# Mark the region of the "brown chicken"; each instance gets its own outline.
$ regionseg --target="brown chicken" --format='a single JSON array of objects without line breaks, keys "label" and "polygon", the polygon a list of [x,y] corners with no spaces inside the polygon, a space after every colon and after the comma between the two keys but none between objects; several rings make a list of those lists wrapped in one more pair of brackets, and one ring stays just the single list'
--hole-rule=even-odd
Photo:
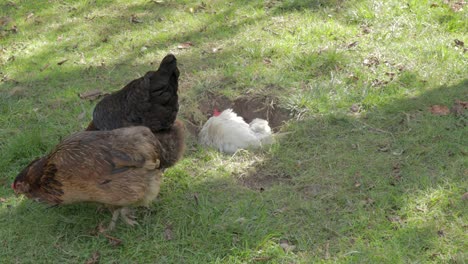
[{"label": "brown chicken", "polygon": [[180,159],[184,149],[184,128],[181,122],[177,120],[169,130],[154,135],[149,128],[141,126],[122,128],[109,131],[87,131],[79,132],[67,138],[57,145],[53,151],[48,155],[32,161],[16,178],[12,186],[16,194],[23,194],[31,199],[53,205],[67,204],[81,202],[97,202],[114,209],[112,220],[108,229],[112,230],[120,214],[125,222],[131,225],[135,224],[134,218],[129,215],[128,206],[147,206],[155,199],[159,192],[163,169],[171,166]]},{"label": "brown chicken", "polygon": [[174,55],[170,54],[163,59],[157,71],[149,71],[142,77],[134,80],[120,90],[109,95],[103,98],[96,106],[93,113],[93,120],[89,125],[87,130],[110,130],[123,127],[143,125],[148,127],[154,132],[167,129],[171,127],[175,120],[179,109],[178,98],[178,85],[179,71],[177,67],[177,61]]}]

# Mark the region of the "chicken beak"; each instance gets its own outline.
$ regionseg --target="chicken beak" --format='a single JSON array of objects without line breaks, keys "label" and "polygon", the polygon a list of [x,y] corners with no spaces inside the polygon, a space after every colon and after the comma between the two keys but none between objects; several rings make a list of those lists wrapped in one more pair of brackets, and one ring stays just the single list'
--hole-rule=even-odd
[{"label": "chicken beak", "polygon": [[11,185],[11,187],[13,190],[15,194],[15,196],[18,196],[18,193],[15,187],[15,183],[14,181]]},{"label": "chicken beak", "polygon": [[13,182],[11,185],[11,187],[13,190],[16,197],[20,196],[21,192],[17,189],[16,182]]}]

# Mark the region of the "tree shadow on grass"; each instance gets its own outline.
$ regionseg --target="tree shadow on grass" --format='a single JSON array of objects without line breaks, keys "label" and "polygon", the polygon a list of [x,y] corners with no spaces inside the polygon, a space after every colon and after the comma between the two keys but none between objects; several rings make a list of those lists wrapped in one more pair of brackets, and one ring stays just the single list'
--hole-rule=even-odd
[{"label": "tree shadow on grass", "polygon": [[[23,137],[18,135],[19,131],[35,135],[38,127],[50,134],[46,136],[59,139],[73,132],[83,129],[90,119],[94,103],[78,99],[78,93],[97,89],[105,92],[118,90],[131,80],[140,76],[148,70],[153,70],[159,61],[152,62],[149,66],[139,60],[146,55],[140,51],[139,47],[146,46],[154,52],[159,53],[174,47],[178,43],[190,40],[201,46],[208,42],[224,41],[237,35],[248,25],[260,22],[256,17],[239,17],[232,26],[214,22],[221,17],[227,17],[233,14],[241,7],[258,5],[255,3],[235,2],[227,9],[205,19],[200,27],[187,29],[181,34],[168,34],[164,40],[148,44],[154,37],[129,42],[121,47],[128,50],[126,46],[135,46],[129,51],[123,53],[109,61],[99,63],[88,56],[103,46],[108,45],[102,39],[111,39],[128,31],[144,31],[148,25],[155,25],[157,29],[160,23],[154,20],[158,17],[168,17],[179,5],[168,4],[161,7],[150,3],[132,5],[124,17],[134,13],[143,12],[139,17],[144,23],[135,23],[134,27],[125,26],[108,30],[106,25],[115,23],[123,17],[116,16],[97,16],[93,18],[99,36],[92,32],[89,43],[85,45],[67,37],[81,34],[80,23],[72,19],[50,29],[54,22],[45,20],[40,23],[31,23],[19,30],[45,32],[52,36],[63,36],[62,40],[17,58],[10,62],[20,66],[5,82],[0,83],[2,112],[8,117],[0,133],[9,138],[2,146],[5,150],[3,158],[5,164],[11,161],[11,166],[1,172],[3,178],[11,178],[10,171],[16,171],[27,159],[44,154],[33,150],[25,157],[22,152],[9,151],[8,145],[28,149],[27,141],[23,142]],[[196,81],[189,78],[192,72],[216,71],[215,84],[226,85],[226,76],[223,65],[233,65],[238,68],[236,51],[228,47],[216,54],[198,54],[199,50],[177,51],[182,73],[181,84],[185,88],[181,90],[181,117],[188,120],[196,105],[191,105],[190,100],[199,100],[201,89],[193,89]],[[338,60],[348,58],[344,55],[329,61],[312,56],[309,61],[325,61],[326,65],[322,64],[312,65],[317,74],[327,73]],[[102,6],[90,4],[77,9],[71,9],[71,18],[83,17],[87,14],[98,14]],[[50,11],[34,8],[30,9],[38,18]],[[236,86],[234,76],[227,76],[231,81],[230,85]],[[77,54],[84,54],[84,60],[89,62],[82,63]],[[65,58],[70,60],[58,65]],[[46,142],[54,141],[47,137]],[[221,87],[209,87],[214,90]],[[20,12],[26,12],[23,7]],[[157,55],[160,60],[162,56]]]}]

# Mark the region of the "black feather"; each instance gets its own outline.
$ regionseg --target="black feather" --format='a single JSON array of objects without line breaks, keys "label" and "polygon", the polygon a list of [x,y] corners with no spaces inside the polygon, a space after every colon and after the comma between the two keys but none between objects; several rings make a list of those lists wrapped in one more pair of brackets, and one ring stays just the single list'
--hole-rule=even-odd
[{"label": "black feather", "polygon": [[148,72],[142,77],[132,81],[122,89],[102,99],[96,106],[93,113],[93,129],[100,130],[111,130],[122,127],[143,125],[148,127],[154,132],[169,129],[175,121],[179,109],[178,98],[178,79],[180,74],[177,65],[177,61],[174,55],[170,54],[163,59],[158,70]]}]

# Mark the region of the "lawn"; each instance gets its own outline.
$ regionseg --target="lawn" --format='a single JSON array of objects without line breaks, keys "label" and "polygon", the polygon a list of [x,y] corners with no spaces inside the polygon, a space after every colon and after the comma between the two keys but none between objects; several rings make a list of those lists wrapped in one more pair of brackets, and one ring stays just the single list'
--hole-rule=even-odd
[{"label": "lawn", "polygon": [[[464,1],[446,0],[421,1],[325,0],[226,0],[45,1],[1,0],[0,8],[0,263],[385,263],[466,263],[468,259],[468,180],[468,111],[462,107],[468,100],[468,6]],[[180,72],[180,118],[187,124],[187,152],[178,165],[166,171],[159,198],[149,210],[137,209],[139,226],[132,228],[119,221],[116,230],[108,234],[97,233],[98,225],[110,222],[111,213],[92,204],[81,204],[52,208],[14,195],[9,186],[20,170],[36,157],[46,154],[63,138],[88,126],[96,100],[82,99],[78,95],[97,90],[104,93],[118,90],[130,81],[157,67],[161,59],[168,53],[177,55]],[[271,109],[284,114],[278,132],[287,132],[272,146],[256,151],[240,151],[231,157],[198,145],[195,131],[202,125],[213,107],[240,101],[244,109]]]}]

